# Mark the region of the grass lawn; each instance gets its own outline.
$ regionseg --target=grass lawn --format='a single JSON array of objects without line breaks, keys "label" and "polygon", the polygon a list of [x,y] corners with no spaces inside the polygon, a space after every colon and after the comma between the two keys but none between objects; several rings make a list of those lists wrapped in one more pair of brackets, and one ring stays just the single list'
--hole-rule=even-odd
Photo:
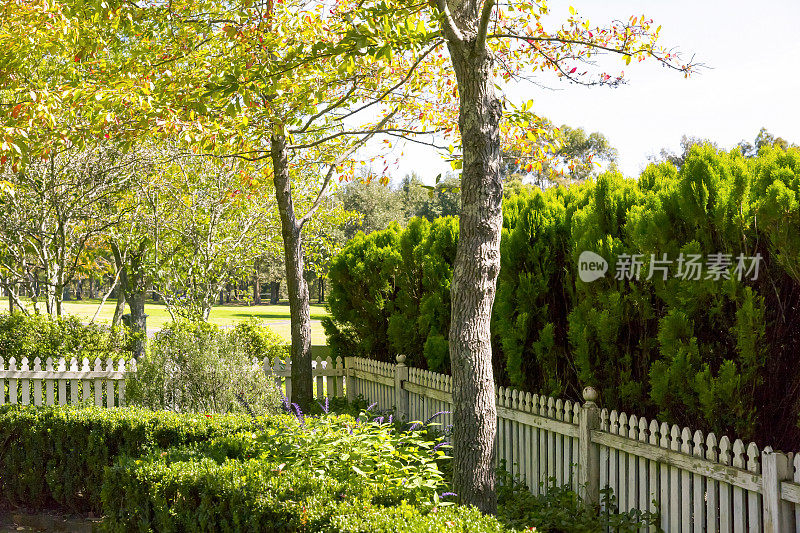
[{"label": "grass lawn", "polygon": [[[209,321],[220,326],[230,326],[249,317],[254,317],[266,323],[271,328],[286,339],[290,340],[290,318],[288,302],[282,301],[276,305],[249,306],[242,304],[232,304],[221,306],[216,306],[212,309]],[[85,299],[81,301],[68,301],[63,303],[65,313],[74,315],[86,321],[90,320],[100,303],[99,299]],[[163,303],[147,301],[146,310],[148,317],[147,329],[158,329],[172,319]],[[323,329],[319,320],[328,315],[328,311],[324,305],[311,305],[312,326],[312,345],[323,346],[327,344]],[[97,317],[97,321],[108,323],[113,316],[116,300],[108,299]],[[0,309],[4,311],[8,309],[7,298],[3,297],[0,301]]]}]

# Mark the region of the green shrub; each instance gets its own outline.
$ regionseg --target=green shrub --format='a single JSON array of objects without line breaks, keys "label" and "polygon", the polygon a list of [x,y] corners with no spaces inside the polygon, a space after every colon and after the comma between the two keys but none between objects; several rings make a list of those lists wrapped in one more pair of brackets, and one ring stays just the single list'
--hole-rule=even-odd
[{"label": "green shrub", "polygon": [[474,509],[457,507],[441,509],[424,509],[404,503],[391,507],[376,505],[367,498],[354,498],[347,494],[348,485],[332,477],[316,475],[310,470],[262,460],[230,460],[219,463],[206,458],[173,462],[167,457],[153,456],[140,461],[124,460],[109,471],[103,493],[105,524],[109,531],[149,531],[170,532],[185,531],[286,532],[290,531],[351,532],[391,531],[398,532],[459,531],[486,532],[506,530],[493,518],[483,516]]},{"label": "green shrub", "polygon": [[328,276],[331,281],[329,300],[331,315],[322,321],[334,356],[363,356],[393,362],[396,354],[405,354],[409,365],[441,371],[449,366],[448,342],[450,315],[450,284],[458,231],[457,218],[447,217],[430,222],[421,218],[412,218],[404,230],[395,224],[385,230],[366,235],[359,233],[331,263]]},{"label": "green shrub", "polygon": [[436,464],[446,458],[441,448],[434,450],[437,439],[429,440],[424,432],[397,431],[391,424],[380,421],[368,422],[363,412],[359,420],[350,416],[296,417],[284,416],[272,417],[270,427],[264,432],[217,438],[207,443],[152,453],[139,459],[123,458],[107,472],[103,490],[103,504],[108,531],[328,531],[357,532],[380,531],[453,531],[505,531],[496,519],[482,516],[476,510],[443,504],[438,497],[448,486]]},{"label": "green shrub", "polygon": [[601,490],[601,505],[600,509],[587,505],[577,493],[569,487],[558,485],[555,479],[551,479],[548,484],[542,483],[540,494],[534,496],[523,483],[502,468],[498,472],[498,518],[508,527],[523,529],[534,525],[537,532],[548,533],[568,532],[573,533],[604,533],[608,531],[619,533],[636,533],[649,527],[656,531],[660,531],[660,521],[657,513],[645,512],[636,509],[625,512],[619,511],[613,492],[609,487]]},{"label": "green shrub", "polygon": [[37,509],[57,506],[67,510],[100,512],[100,494],[105,469],[121,455],[136,457],[155,448],[166,448],[200,442],[253,429],[253,421],[248,417],[228,415],[212,416],[159,413],[133,408],[14,407],[0,405],[0,503]]},{"label": "green shrub", "polygon": [[130,354],[125,335],[120,331],[116,331],[107,326],[98,324],[84,324],[75,316],[54,317],[50,315],[27,315],[17,312],[12,314],[0,314],[0,356],[7,361],[14,357],[19,364],[26,356],[32,366],[35,357],[40,357],[43,367],[47,358],[51,357],[56,361],[62,357],[68,360],[75,358],[80,362],[87,357],[92,364],[96,358],[108,359],[128,358]]},{"label": "green shrub", "polygon": [[126,380],[126,396],[129,403],[152,409],[164,409],[183,412],[224,413],[233,412],[246,412],[248,408],[260,415],[278,411],[280,395],[273,381],[263,372],[261,355],[282,353],[284,345],[281,339],[266,329],[247,324],[228,333],[214,325],[203,322],[182,321],[169,324],[162,328],[150,342],[147,355],[138,362],[136,373]]},{"label": "green shrub", "polygon": [[260,361],[266,358],[272,361],[279,360],[286,361],[290,355],[290,347],[283,338],[270,328],[254,317],[250,317],[246,320],[238,322],[228,335],[232,337],[232,342],[243,347],[246,354]]},{"label": "green shrub", "polygon": [[[800,376],[794,363],[800,342],[800,149],[763,148],[756,158],[745,159],[737,150],[727,153],[705,146],[693,148],[679,171],[670,164],[650,165],[636,181],[611,172],[578,186],[526,191],[505,200],[500,270],[492,322],[494,368],[497,381],[534,392],[579,400],[584,385],[596,387],[605,406],[697,429],[725,433],[784,448],[796,447],[800,433],[794,413],[800,412]],[[326,331],[332,345],[341,344],[352,354],[388,360],[396,353],[406,353],[410,365],[448,372],[449,287],[456,235],[454,220],[438,223],[412,223],[404,231],[394,227],[389,240],[385,234],[362,235],[350,242],[332,262],[331,314]],[[700,254],[704,262],[715,253],[730,254],[735,266],[737,255],[762,257],[758,278],[682,280],[676,277],[678,255]],[[577,279],[578,259],[582,251],[594,251],[610,261],[607,276],[587,284]],[[619,254],[643,254],[640,280],[615,280]],[[652,255],[673,260],[670,277],[664,281],[658,274],[647,280]]]}]

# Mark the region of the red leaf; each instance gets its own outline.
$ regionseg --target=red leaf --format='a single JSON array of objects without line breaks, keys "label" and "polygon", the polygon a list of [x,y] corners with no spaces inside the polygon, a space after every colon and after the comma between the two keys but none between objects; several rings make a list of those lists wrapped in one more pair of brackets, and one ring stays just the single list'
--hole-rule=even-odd
[{"label": "red leaf", "polygon": [[572,74],[576,72],[577,68],[578,67],[574,67],[570,72],[570,74]]}]

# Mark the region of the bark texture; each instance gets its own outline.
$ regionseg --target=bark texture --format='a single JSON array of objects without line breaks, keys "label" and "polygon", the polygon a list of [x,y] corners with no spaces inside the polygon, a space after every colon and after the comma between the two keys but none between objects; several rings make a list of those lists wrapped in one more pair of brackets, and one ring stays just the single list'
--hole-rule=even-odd
[{"label": "bark texture", "polygon": [[302,234],[302,228],[298,221],[294,210],[286,149],[286,137],[281,135],[274,135],[271,140],[271,145],[275,190],[281,221],[285,260],[287,288],[290,308],[291,328],[291,376],[292,382],[291,401],[306,409],[310,404],[313,397],[312,384],[311,328],[309,290],[304,275],[304,260]]},{"label": "bark texture", "polygon": [[259,268],[260,261],[257,258],[254,262],[253,285],[253,305],[261,305],[261,288]]},{"label": "bark texture", "polygon": [[457,79],[460,98],[459,126],[462,138],[463,158],[459,235],[451,293],[452,316],[449,341],[453,380],[454,412],[453,444],[454,486],[462,503],[472,505],[487,513],[495,513],[497,508],[495,488],[495,461],[496,407],[490,336],[490,321],[500,263],[500,240],[502,224],[502,184],[500,170],[500,135],[499,124],[502,113],[501,103],[494,92],[490,57],[479,35],[481,15],[479,1],[451,1],[454,22],[459,34],[447,30],[448,46]]},{"label": "bark texture", "polygon": [[145,306],[147,291],[147,278],[144,265],[146,249],[146,243],[142,242],[137,249],[131,250],[124,257],[116,244],[112,244],[112,250],[118,265],[123,265],[120,271],[120,293],[122,294],[123,302],[127,302],[130,309],[130,329],[135,336],[132,349],[133,356],[138,359],[144,355],[147,341],[147,335]]}]

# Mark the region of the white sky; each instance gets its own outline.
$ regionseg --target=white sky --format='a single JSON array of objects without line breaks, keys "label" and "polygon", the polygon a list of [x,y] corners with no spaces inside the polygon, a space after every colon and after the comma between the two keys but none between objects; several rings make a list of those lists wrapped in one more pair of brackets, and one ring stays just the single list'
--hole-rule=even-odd
[{"label": "white sky", "polygon": [[[682,134],[710,139],[724,148],[730,148],[741,140],[752,142],[761,126],[791,142],[800,143],[800,36],[797,29],[800,22],[800,0],[763,0],[759,2],[736,0],[617,0],[603,1],[573,0],[549,2],[551,12],[557,17],[566,18],[570,4],[594,25],[604,24],[612,19],[644,14],[662,26],[660,43],[666,46],[676,46],[685,54],[710,67],[686,80],[680,73],[665,69],[650,61],[626,66],[620,59],[609,73],[624,69],[628,84],[619,88],[587,88],[559,82],[553,75],[543,79],[554,91],[531,85],[516,88],[511,94],[516,100],[534,99],[534,111],[556,123],[602,132],[619,151],[620,165],[626,176],[637,176],[646,165],[648,155],[657,154],[663,146],[677,152]],[[435,151],[423,147],[406,145],[401,163],[389,170],[395,180],[414,170],[428,183],[450,168]]]}]

